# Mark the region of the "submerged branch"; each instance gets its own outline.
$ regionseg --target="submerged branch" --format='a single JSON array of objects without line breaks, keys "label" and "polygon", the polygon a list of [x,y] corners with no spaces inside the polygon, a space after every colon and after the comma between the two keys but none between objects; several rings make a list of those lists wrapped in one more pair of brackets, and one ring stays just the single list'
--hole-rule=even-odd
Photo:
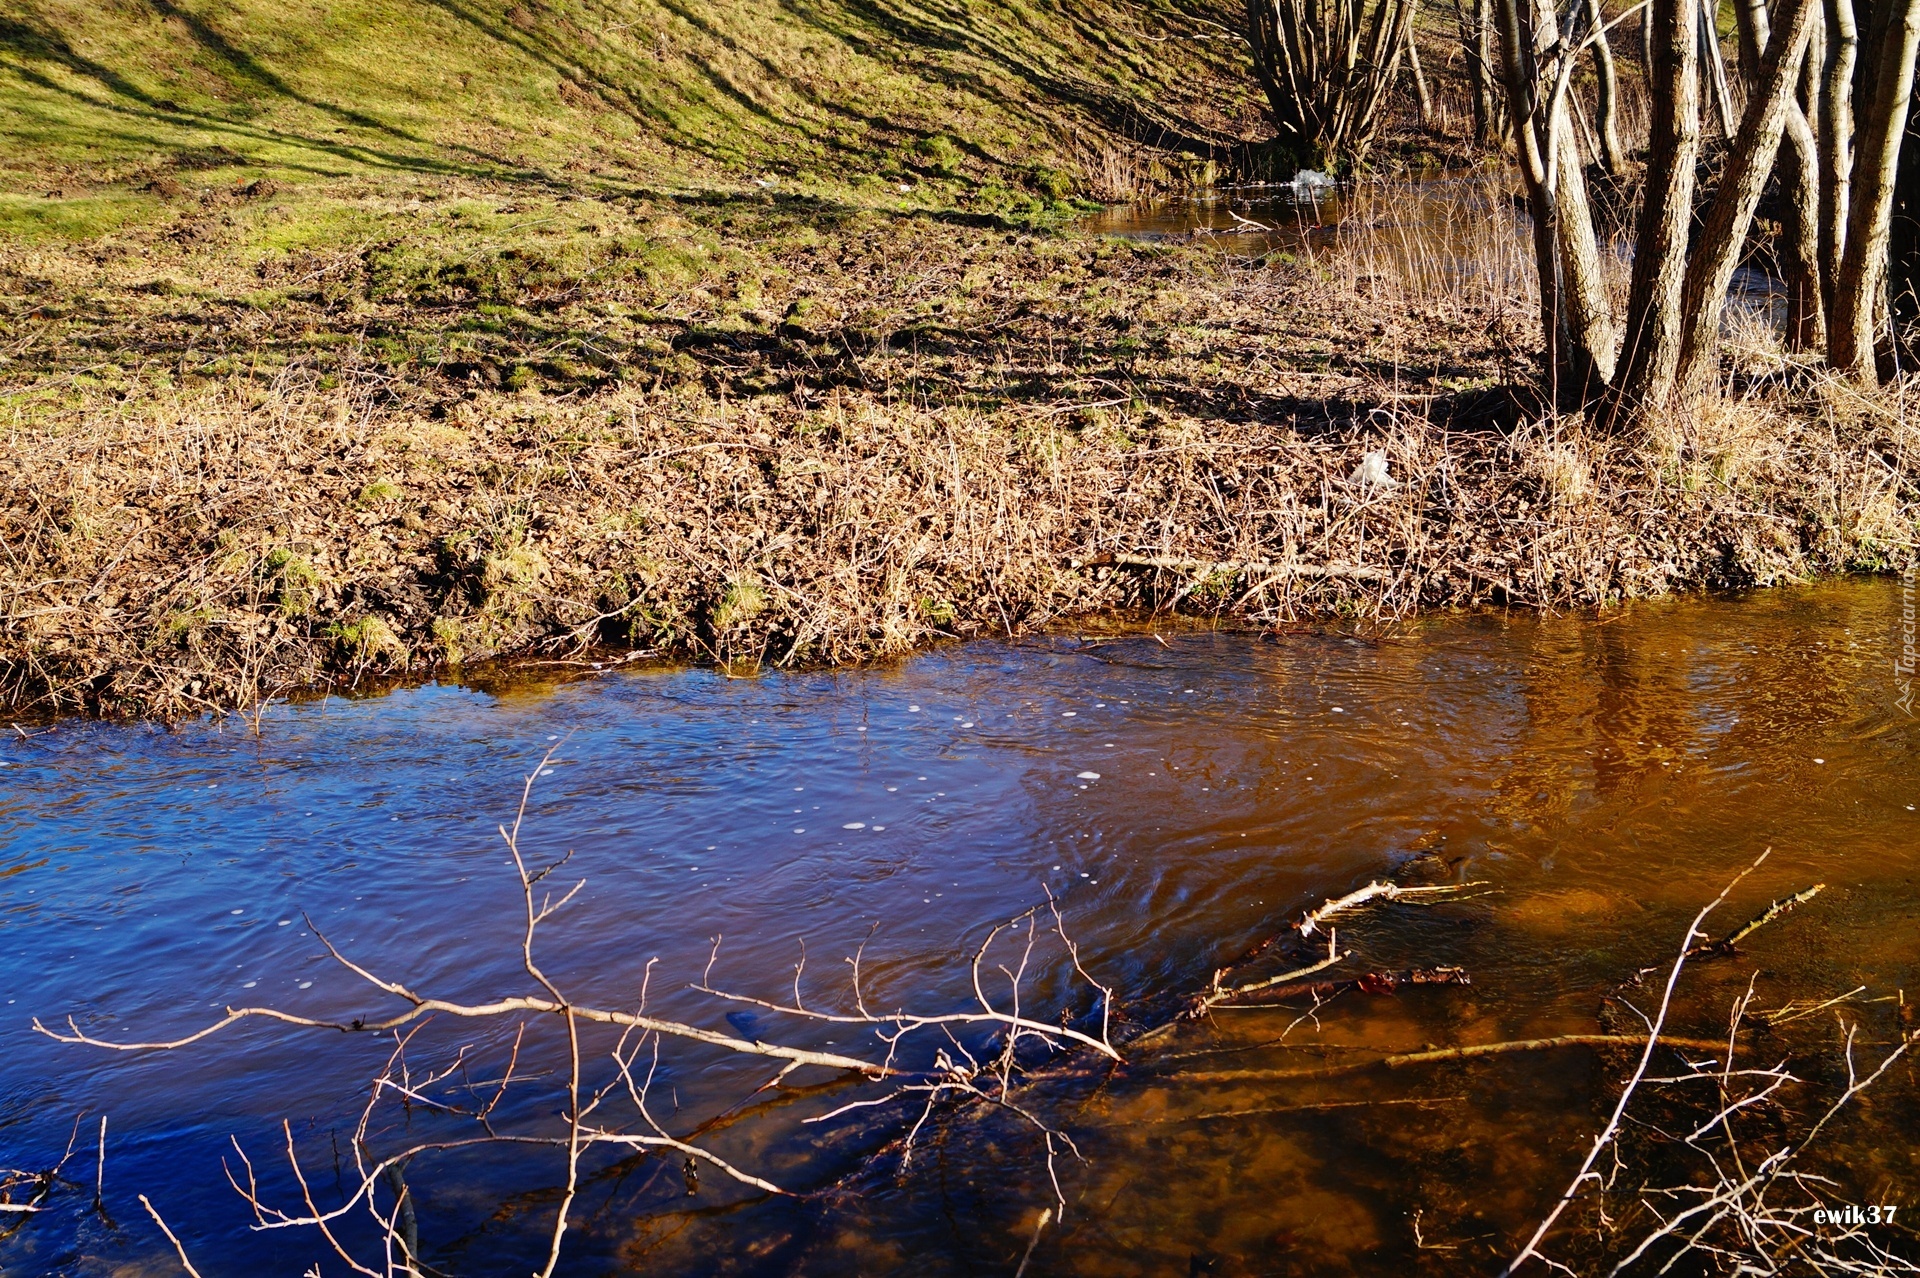
[{"label": "submerged branch", "polygon": [[[1414,1065],[1473,1059],[1482,1057],[1549,1050],[1572,1046],[1646,1046],[1646,1035],[1569,1034],[1552,1037],[1465,1045],[1394,1054],[1372,1060],[1305,1069],[1194,1071],[1177,1075],[1181,1082],[1218,1083],[1258,1082],[1339,1077],[1380,1068],[1391,1070]],[[1664,1036],[1658,1041],[1665,1046],[1715,1052],[1725,1051],[1725,1041],[1700,1038]]]}]

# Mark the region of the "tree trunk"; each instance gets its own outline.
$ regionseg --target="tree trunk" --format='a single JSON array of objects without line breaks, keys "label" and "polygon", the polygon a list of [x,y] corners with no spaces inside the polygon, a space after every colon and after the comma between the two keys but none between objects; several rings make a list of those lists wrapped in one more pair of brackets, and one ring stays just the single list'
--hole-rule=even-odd
[{"label": "tree trunk", "polygon": [[[1778,260],[1787,296],[1783,343],[1792,351],[1825,350],[1825,311],[1821,300],[1818,246],[1818,149],[1808,109],[1816,102],[1822,43],[1820,22],[1816,20],[1801,58],[1796,87],[1786,106],[1785,141],[1776,161],[1782,203]],[[1770,40],[1771,18],[1765,0],[1738,0],[1739,68],[1749,95],[1758,92],[1762,73],[1761,60]]]},{"label": "tree trunk", "polygon": [[[1752,218],[1777,155],[1818,0],[1794,0],[1785,26],[1767,42],[1742,120],[1713,200],[1707,210],[1699,250],[1688,261],[1683,296],[1684,329],[1676,385],[1684,392],[1694,390],[1713,373],[1727,290],[1745,244]],[[1909,0],[1919,11],[1920,0]]]},{"label": "tree trunk", "polygon": [[1471,14],[1467,8],[1468,0],[1454,0],[1462,50],[1467,69],[1476,143],[1484,145],[1505,137],[1507,132],[1502,102],[1504,94],[1495,72],[1492,0],[1471,0]]},{"label": "tree trunk", "polygon": [[1818,164],[1817,139],[1801,102],[1790,103],[1785,129],[1786,145],[1782,148],[1779,165],[1783,200],[1780,260],[1787,298],[1783,338],[1786,349],[1796,352],[1820,351],[1827,346],[1826,314],[1820,288]]},{"label": "tree trunk", "polygon": [[1486,145],[1493,136],[1492,97],[1486,58],[1486,40],[1483,16],[1486,0],[1476,0],[1474,22],[1469,41],[1464,43],[1470,75],[1475,142]]},{"label": "tree trunk", "polygon": [[1852,0],[1825,0],[1827,39],[1821,88],[1819,146],[1818,258],[1820,266],[1823,311],[1831,328],[1835,314],[1837,272],[1845,249],[1850,200],[1853,148],[1852,81],[1858,42]]},{"label": "tree trunk", "polygon": [[[1905,336],[1920,322],[1920,115],[1910,114],[1909,125],[1904,141],[1895,191],[1894,211],[1890,227],[1889,271],[1890,275],[1888,290],[1899,334]],[[1907,367],[1913,367],[1915,352],[1903,342],[1900,358]]]},{"label": "tree trunk", "polygon": [[1855,160],[1845,246],[1835,283],[1831,325],[1830,363],[1862,381],[1876,381],[1875,335],[1884,311],[1887,258],[1894,183],[1912,88],[1916,50],[1920,45],[1920,0],[1893,0],[1871,79],[1874,90]]},{"label": "tree trunk", "polygon": [[1783,201],[1781,263],[1787,294],[1784,340],[1788,350],[1796,352],[1824,351],[1827,345],[1827,314],[1821,288],[1821,266],[1819,252],[1819,193],[1821,169],[1819,148],[1820,92],[1826,49],[1825,20],[1817,14],[1802,61],[1798,88],[1789,109],[1780,167]]},{"label": "tree trunk", "polygon": [[1766,0],[1736,0],[1735,10],[1736,22],[1738,66],[1748,92],[1752,92],[1760,77],[1760,59],[1767,42],[1770,23]]},{"label": "tree trunk", "polygon": [[1596,123],[1601,163],[1608,174],[1616,178],[1624,175],[1628,165],[1618,136],[1617,119],[1618,86],[1615,65],[1607,33],[1601,0],[1588,0],[1589,18],[1592,23],[1597,84]]},{"label": "tree trunk", "polygon": [[1697,0],[1697,26],[1701,60],[1710,90],[1709,98],[1721,136],[1732,140],[1736,126],[1729,83],[1714,17],[1714,0]]},{"label": "tree trunk", "polygon": [[1522,172],[1533,217],[1536,264],[1539,270],[1546,375],[1554,402],[1565,407],[1583,407],[1592,402],[1612,376],[1616,351],[1614,324],[1566,97],[1558,91],[1541,96],[1540,54],[1558,49],[1560,35],[1552,0],[1530,0],[1524,27],[1518,0],[1499,0],[1500,30],[1507,84]]},{"label": "tree trunk", "polygon": [[1493,0],[1475,0],[1477,19],[1477,60],[1485,92],[1488,99],[1493,140],[1504,142],[1511,135],[1511,112],[1506,103],[1506,95],[1501,85],[1500,59]]},{"label": "tree trunk", "polygon": [[1560,265],[1567,285],[1563,299],[1573,340],[1568,346],[1567,376],[1559,379],[1561,392],[1569,397],[1565,402],[1587,408],[1603,394],[1615,371],[1618,346],[1617,326],[1593,223],[1584,174],[1577,160],[1567,109],[1563,103],[1558,113],[1556,159],[1556,211],[1560,219]]},{"label": "tree trunk", "polygon": [[1681,345],[1681,302],[1691,222],[1693,194],[1700,143],[1700,89],[1696,0],[1650,0],[1647,16],[1652,32],[1654,73],[1648,85],[1651,108],[1644,192],[1626,312],[1626,328],[1611,407],[1632,413],[1670,398]]},{"label": "tree trunk", "polygon": [[1434,103],[1418,55],[1417,42],[1409,31],[1406,47],[1409,69],[1416,93],[1420,127],[1424,130],[1432,130],[1434,126]]}]

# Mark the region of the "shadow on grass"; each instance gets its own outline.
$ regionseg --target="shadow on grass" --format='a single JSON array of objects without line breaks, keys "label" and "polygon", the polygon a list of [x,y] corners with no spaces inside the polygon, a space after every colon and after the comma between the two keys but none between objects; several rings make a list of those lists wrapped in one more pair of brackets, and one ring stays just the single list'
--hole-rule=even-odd
[{"label": "shadow on grass", "polygon": [[[13,19],[0,18],[0,49],[21,58],[4,66],[27,84],[86,109],[158,128],[118,136],[151,148],[169,150],[177,144],[160,129],[190,129],[216,132],[262,144],[317,152],[353,165],[434,175],[536,181],[543,185],[559,185],[549,176],[466,146],[432,143],[357,111],[349,110],[302,95],[203,22],[178,12],[164,0],[153,0],[157,8],[181,19],[202,46],[216,53],[246,79],[266,91],[345,122],[425,149],[464,152],[469,158],[464,162],[431,154],[411,154],[229,119],[152,95],[110,66],[80,54],[58,32]],[[35,62],[57,66],[73,76],[98,84],[108,95],[104,100],[64,84],[31,65]],[[282,166],[297,170],[303,166],[289,163]]]}]

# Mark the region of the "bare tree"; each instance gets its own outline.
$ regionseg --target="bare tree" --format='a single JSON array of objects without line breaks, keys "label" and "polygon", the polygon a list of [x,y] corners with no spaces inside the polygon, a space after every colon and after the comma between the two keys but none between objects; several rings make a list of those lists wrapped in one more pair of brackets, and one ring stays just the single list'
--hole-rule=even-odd
[{"label": "bare tree", "polygon": [[1433,97],[1419,58],[1418,40],[1410,31],[1407,39],[1405,52],[1411,78],[1415,91],[1419,120],[1422,129],[1433,129],[1435,122],[1435,107]]},{"label": "bare tree", "polygon": [[1454,0],[1456,22],[1468,79],[1475,142],[1485,145],[1507,136],[1505,97],[1496,71],[1497,53],[1491,0]]},{"label": "bare tree", "polygon": [[[1598,262],[1584,184],[1572,171],[1567,84],[1574,58],[1606,34],[1596,4],[1586,0],[1591,32],[1557,31],[1552,8],[1541,0],[1500,0],[1507,79],[1534,225],[1545,355],[1543,373],[1561,407],[1601,407],[1605,418],[1622,423],[1707,385],[1715,369],[1728,287],[1744,252],[1762,191],[1777,162],[1787,207],[1781,255],[1789,286],[1786,342],[1792,350],[1816,350],[1824,337],[1828,363],[1863,381],[1875,377],[1876,343],[1888,328],[1887,261],[1892,202],[1920,38],[1920,0],[1881,0],[1868,25],[1883,33],[1870,68],[1856,66],[1857,33],[1850,0],[1827,0],[1820,11],[1803,0],[1781,0],[1772,14],[1761,0],[1744,0],[1738,12],[1745,106],[1730,136],[1704,207],[1695,198],[1703,91],[1717,114],[1731,110],[1718,44],[1702,0],[1648,0],[1652,106],[1646,178],[1618,347]],[[1862,125],[1856,154],[1850,129],[1856,117]]]},{"label": "bare tree", "polygon": [[1717,127],[1722,136],[1730,140],[1735,137],[1736,119],[1730,84],[1716,24],[1717,0],[1698,0],[1696,19],[1700,52]]},{"label": "bare tree", "polygon": [[1281,144],[1298,163],[1320,165],[1356,162],[1363,159],[1381,124],[1384,104],[1409,38],[1416,0],[1248,0],[1248,36],[1256,72],[1265,92]]},{"label": "bare tree", "polygon": [[1825,0],[1826,26],[1818,140],[1820,171],[1818,186],[1818,247],[1823,311],[1830,325],[1833,317],[1837,271],[1845,245],[1853,161],[1854,124],[1852,106],[1852,86],[1858,46],[1858,35],[1852,0]]},{"label": "bare tree", "polygon": [[1871,96],[1856,152],[1846,227],[1846,241],[1834,287],[1830,363],[1861,380],[1876,381],[1875,355],[1876,335],[1887,315],[1886,283],[1890,227],[1896,172],[1912,91],[1916,52],[1920,47],[1920,0],[1893,0],[1872,77]]},{"label": "bare tree", "polygon": [[[1788,295],[1784,332],[1786,348],[1793,351],[1823,351],[1826,345],[1825,306],[1820,284],[1818,180],[1820,165],[1816,128],[1824,53],[1824,24],[1816,18],[1796,90],[1788,99],[1784,143],[1775,164],[1781,196],[1781,229],[1777,259]],[[1761,60],[1769,41],[1771,20],[1765,0],[1743,0],[1737,6],[1740,75],[1751,95],[1761,79]]]},{"label": "bare tree", "polygon": [[1772,168],[1800,72],[1801,61],[1812,27],[1816,0],[1794,0],[1785,27],[1769,42],[1737,134],[1739,144],[1731,150],[1705,217],[1699,250],[1688,259],[1681,306],[1685,317],[1677,382],[1682,391],[1694,389],[1712,371],[1726,294],[1766,181]]},{"label": "bare tree", "polygon": [[1823,59],[1824,31],[1816,25],[1803,61],[1800,85],[1789,104],[1786,126],[1786,142],[1779,163],[1783,196],[1781,260],[1783,278],[1788,290],[1785,336],[1787,349],[1797,352],[1822,351],[1827,346],[1827,311],[1820,285],[1821,263],[1819,252],[1819,148],[1815,127],[1819,72]]},{"label": "bare tree", "polygon": [[1571,81],[1581,44],[1563,39],[1552,0],[1518,0],[1497,0],[1506,75],[1522,175],[1533,220],[1534,248],[1540,286],[1545,369],[1553,400],[1566,406],[1590,403],[1613,377],[1618,340],[1569,107]]}]

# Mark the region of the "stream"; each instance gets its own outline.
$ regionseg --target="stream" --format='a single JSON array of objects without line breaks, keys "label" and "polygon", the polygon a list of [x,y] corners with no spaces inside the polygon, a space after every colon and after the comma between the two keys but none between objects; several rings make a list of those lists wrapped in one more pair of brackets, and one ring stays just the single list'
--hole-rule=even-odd
[{"label": "stream", "polygon": [[[1139,240],[1196,242],[1248,260],[1283,266],[1302,256],[1344,262],[1359,273],[1381,276],[1430,295],[1529,294],[1533,288],[1531,226],[1517,173],[1494,169],[1457,172],[1439,171],[1337,184],[1330,181],[1220,188],[1114,205],[1080,220],[1080,232]],[[1786,320],[1786,285],[1756,260],[1740,263],[1730,281],[1728,326],[1735,329],[1747,311],[1775,330]],[[1603,237],[1606,250],[1624,274],[1631,264],[1631,238]]]},{"label": "stream", "polygon": [[[1215,1013],[1156,1049],[1190,1069],[1279,1068],[1383,1051],[1594,1032],[1600,999],[1641,967],[1669,963],[1692,915],[1769,846],[1708,930],[1717,934],[1814,882],[1826,890],[1688,986],[1687,1032],[1724,1033],[1727,997],[1752,979],[1764,1006],[1855,993],[1810,1025],[1849,1015],[1878,1042],[1920,990],[1920,724],[1895,702],[1902,587],[1863,579],[1726,597],[1640,603],[1600,616],[1434,614],[1378,633],[1250,633],[1112,623],[1080,633],[955,645],[874,669],[729,678],[711,670],[574,667],[271,706],[261,723],[20,725],[0,747],[0,1165],[38,1171],[76,1148],[41,1211],[0,1219],[0,1274],[178,1273],[136,1194],[152,1199],[205,1276],[347,1271],[313,1230],[260,1230],[226,1178],[244,1146],[270,1199],[292,1208],[286,1131],[329,1205],[350,1180],[353,1121],[394,1040],[250,1021],[178,1051],[123,1054],[51,1042],[31,1019],[137,1040],[184,1035],[245,1004],[344,1021],[396,1006],[326,954],[314,928],[368,969],[452,1000],[534,992],[519,955],[522,900],[500,834],[536,764],[520,846],[581,893],[538,934],[542,967],[578,1001],[648,1010],[738,1036],[865,1052],[863,1026],[801,1024],[692,991],[720,942],[712,982],[774,1002],[792,993],[800,960],[808,1005],[842,1007],[856,949],[874,1005],[948,1012],[974,1007],[968,963],[990,931],[1053,894],[1086,972],[1111,988],[1121,1029],[1157,1023],[1214,972],[1316,904],[1378,878],[1479,885],[1456,901],[1357,910],[1337,931],[1355,973],[1453,964],[1472,984]],[[595,1155],[585,1163],[560,1273],[1012,1275],[1033,1240],[1030,1274],[1494,1273],[1562,1190],[1615,1097],[1618,1060],[1576,1048],[1302,1085],[1198,1080],[1150,1059],[1034,1088],[1034,1102],[1078,1147],[1054,1160],[1067,1210],[1036,1235],[1039,1212],[1057,1210],[1041,1136],[1023,1122],[969,1113],[931,1123],[904,1172],[897,1142],[920,1111],[908,1101],[817,1124],[803,1121],[882,1091],[809,1069],[749,1118],[712,1131],[714,1150],[796,1193],[772,1198],[707,1169],[691,1195],[678,1157]],[[565,1163],[550,1150],[496,1146],[409,1169],[425,1259],[446,1274],[523,1276],[544,1260]],[[1832,1136],[1835,1202],[1913,1200],[1916,1091],[1910,1063]],[[768,1062],[667,1043],[653,1085],[656,1118],[678,1137],[749,1096],[774,1073]],[[519,1023],[437,1017],[406,1048],[421,1071],[470,1047],[470,1064],[421,1096],[493,1094]],[[565,1038],[550,1024],[528,1029],[498,1122],[517,1130],[558,1130]],[[1096,1004],[1054,944],[1035,950],[1034,1016],[1089,1026]],[[370,1148],[438,1129],[424,1104],[383,1109]],[[103,1202],[93,1207],[99,1115],[108,1117]],[[357,1215],[342,1235],[364,1251],[372,1234]]]}]

